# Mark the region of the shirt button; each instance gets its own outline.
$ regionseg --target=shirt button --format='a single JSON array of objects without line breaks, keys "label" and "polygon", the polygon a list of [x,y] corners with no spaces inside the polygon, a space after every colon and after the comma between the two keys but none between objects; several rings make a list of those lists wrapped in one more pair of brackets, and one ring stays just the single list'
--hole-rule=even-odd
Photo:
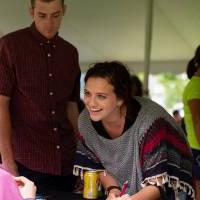
[{"label": "shirt button", "polygon": [[41,47],[43,44],[44,43],[40,43]]},{"label": "shirt button", "polygon": [[51,57],[51,54],[49,53],[46,55],[49,57]]},{"label": "shirt button", "polygon": [[49,92],[49,95],[52,96],[53,96],[53,92]]},{"label": "shirt button", "polygon": [[56,149],[60,149],[60,146],[58,145],[57,144]]},{"label": "shirt button", "polygon": [[52,110],[51,113],[53,116],[55,114],[55,110]]},{"label": "shirt button", "polygon": [[47,43],[49,44],[50,42],[48,39]]},{"label": "shirt button", "polygon": [[56,45],[53,45],[54,48],[56,48]]},{"label": "shirt button", "polygon": [[48,77],[52,77],[52,73],[47,74],[50,76]]},{"label": "shirt button", "polygon": [[59,128],[54,127],[53,130],[54,131],[56,132],[58,129]]}]

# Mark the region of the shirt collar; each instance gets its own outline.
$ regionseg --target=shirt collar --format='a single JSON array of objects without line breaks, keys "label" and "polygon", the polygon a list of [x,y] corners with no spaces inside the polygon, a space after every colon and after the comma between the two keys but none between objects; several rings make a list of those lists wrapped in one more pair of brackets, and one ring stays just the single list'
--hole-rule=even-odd
[{"label": "shirt collar", "polygon": [[46,43],[55,44],[56,40],[57,42],[58,37],[58,33],[56,33],[56,34],[53,38],[49,39],[48,39],[41,34],[36,28],[35,23],[33,22],[30,27],[31,32],[36,39],[41,43]]}]

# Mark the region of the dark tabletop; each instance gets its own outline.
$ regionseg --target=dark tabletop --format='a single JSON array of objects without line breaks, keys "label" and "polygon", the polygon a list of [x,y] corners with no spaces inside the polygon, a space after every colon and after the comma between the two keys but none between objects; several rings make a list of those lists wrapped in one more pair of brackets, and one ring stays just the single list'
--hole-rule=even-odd
[{"label": "dark tabletop", "polygon": [[[43,196],[45,197],[41,198],[41,200],[45,199],[43,200],[84,200],[84,197],[83,199],[82,194],[75,194],[68,192],[55,191],[51,191],[51,192],[52,193],[47,196]],[[105,200],[105,197],[101,197],[103,198],[98,198],[98,200]],[[35,198],[38,200],[40,200],[40,198]]]}]

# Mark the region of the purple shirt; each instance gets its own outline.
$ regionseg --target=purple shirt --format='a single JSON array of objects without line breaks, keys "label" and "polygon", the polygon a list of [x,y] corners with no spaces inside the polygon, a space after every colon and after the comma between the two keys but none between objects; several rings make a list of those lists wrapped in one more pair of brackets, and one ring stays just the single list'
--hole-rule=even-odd
[{"label": "purple shirt", "polygon": [[66,116],[66,105],[68,101],[78,101],[80,94],[80,70],[78,62],[78,53],[75,47],[57,35],[49,41],[36,30],[34,23],[32,26],[9,34],[0,39],[0,94],[11,98],[10,105],[11,118],[12,122],[14,139],[14,155],[16,160],[30,169],[41,172],[58,175],[67,175],[72,172],[74,156],[76,145],[75,135],[73,131],[72,126]]}]

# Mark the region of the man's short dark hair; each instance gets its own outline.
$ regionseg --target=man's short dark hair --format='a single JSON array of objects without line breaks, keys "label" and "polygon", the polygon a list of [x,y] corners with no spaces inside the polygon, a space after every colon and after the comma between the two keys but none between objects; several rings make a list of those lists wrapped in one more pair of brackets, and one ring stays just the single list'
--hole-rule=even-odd
[{"label": "man's short dark hair", "polygon": [[[31,7],[34,8],[35,2],[35,0],[31,0]],[[49,3],[50,2],[51,2],[55,0],[39,0],[41,1]],[[64,0],[61,0],[62,5],[64,5]]]}]

